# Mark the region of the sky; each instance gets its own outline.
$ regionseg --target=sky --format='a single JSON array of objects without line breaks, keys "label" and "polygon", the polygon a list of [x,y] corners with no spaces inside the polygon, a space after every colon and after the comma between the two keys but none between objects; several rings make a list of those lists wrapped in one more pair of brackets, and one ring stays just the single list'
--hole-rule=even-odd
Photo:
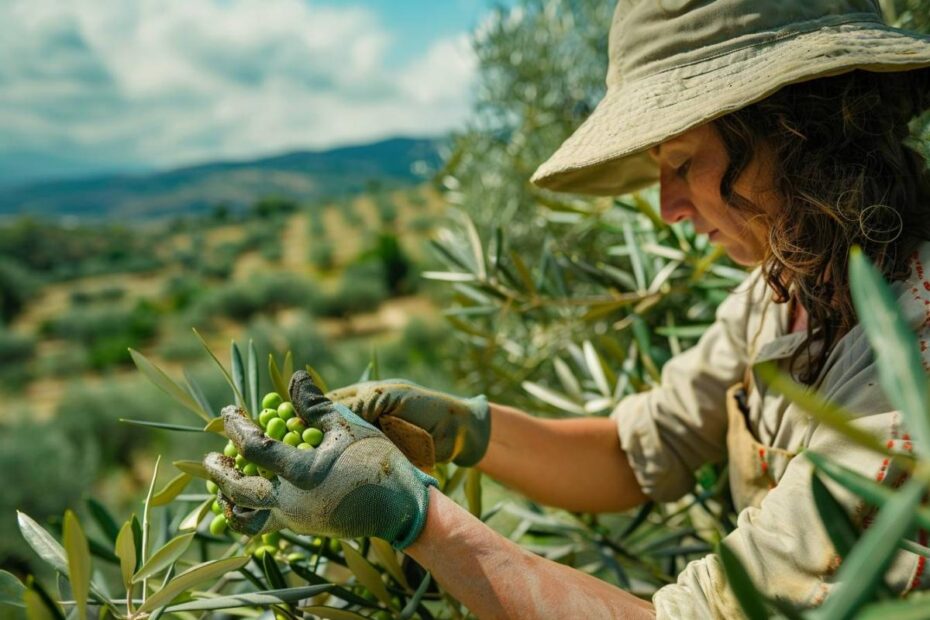
[{"label": "sky", "polygon": [[0,42],[0,179],[131,169],[164,169],[218,159],[247,159],[298,149],[314,149],[369,142],[396,135],[429,136],[442,134],[462,125],[471,108],[476,66],[469,36],[492,7],[491,0],[15,0],[0,0],[0,22],[5,25]]}]

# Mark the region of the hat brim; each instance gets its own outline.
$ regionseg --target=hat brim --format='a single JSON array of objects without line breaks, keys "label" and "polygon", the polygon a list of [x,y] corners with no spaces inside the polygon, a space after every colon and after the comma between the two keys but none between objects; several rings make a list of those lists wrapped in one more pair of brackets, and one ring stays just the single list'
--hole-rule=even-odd
[{"label": "hat brim", "polygon": [[930,38],[870,22],[829,27],[760,45],[745,47],[723,55],[628,82],[610,90],[588,118],[533,175],[531,181],[541,187],[555,191],[597,195],[621,195],[643,188],[658,181],[658,167],[646,153],[649,149],[692,128],[763,99],[786,85],[861,69],[879,72],[894,72],[930,67]]}]

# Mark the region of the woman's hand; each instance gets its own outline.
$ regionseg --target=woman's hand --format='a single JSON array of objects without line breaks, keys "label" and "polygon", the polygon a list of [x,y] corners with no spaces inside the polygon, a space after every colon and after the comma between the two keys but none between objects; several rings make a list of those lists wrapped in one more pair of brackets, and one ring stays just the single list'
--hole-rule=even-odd
[{"label": "woman's hand", "polygon": [[219,453],[209,453],[204,460],[204,465],[221,491],[219,500],[232,530],[253,535],[286,528],[298,533],[345,538],[376,536],[389,541],[402,550],[416,539],[425,524],[430,485],[437,485],[437,481],[415,468],[382,433],[340,404],[335,404],[325,397],[306,372],[300,371],[292,375],[289,390],[296,411],[308,425],[320,428],[325,434],[322,442],[315,450],[301,450],[265,436],[261,428],[236,406],[226,407],[223,412],[226,434],[246,459],[278,475],[274,481],[258,476],[245,476],[234,468],[234,460]]},{"label": "woman's hand", "polygon": [[405,380],[392,379],[359,383],[327,393],[328,398],[351,409],[356,414],[380,428],[416,466],[429,470],[435,463],[452,461],[461,466],[475,466],[486,452],[490,435],[490,418],[488,402],[484,396],[463,399],[425,388]]}]

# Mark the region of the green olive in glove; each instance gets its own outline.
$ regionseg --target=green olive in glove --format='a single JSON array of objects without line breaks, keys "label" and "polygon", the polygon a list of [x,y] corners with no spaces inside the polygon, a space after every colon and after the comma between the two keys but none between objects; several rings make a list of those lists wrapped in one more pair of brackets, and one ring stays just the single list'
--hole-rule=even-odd
[{"label": "green olive in glove", "polygon": [[262,429],[235,405],[224,408],[222,413],[227,435],[248,461],[278,475],[273,481],[257,476],[247,477],[235,469],[233,459],[218,453],[209,453],[204,460],[204,465],[221,492],[219,499],[231,529],[245,534],[256,535],[287,528],[297,533],[340,538],[374,536],[389,540],[397,549],[403,549],[415,540],[425,524],[430,485],[437,486],[436,480],[415,468],[383,433],[342,405],[335,404],[325,397],[306,372],[298,371],[291,379],[289,392],[296,412],[307,425],[321,429],[324,434],[322,442],[315,450],[301,450],[266,436]]},{"label": "green olive in glove", "polygon": [[328,398],[347,407],[364,419],[378,426],[415,465],[428,470],[436,463],[452,461],[461,466],[475,466],[486,452],[490,434],[490,414],[487,399],[483,396],[465,399],[425,388],[406,380],[393,379],[358,383],[327,393]]}]

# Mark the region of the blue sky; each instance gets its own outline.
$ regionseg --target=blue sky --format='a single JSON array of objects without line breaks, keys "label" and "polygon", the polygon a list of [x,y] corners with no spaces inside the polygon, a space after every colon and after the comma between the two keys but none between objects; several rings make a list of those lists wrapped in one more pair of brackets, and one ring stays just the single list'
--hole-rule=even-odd
[{"label": "blue sky", "polygon": [[439,135],[461,125],[470,112],[476,67],[469,36],[492,7],[492,0],[125,0],[113,2],[42,0],[0,0],[0,23],[8,24],[0,41],[0,179],[135,168],[160,169],[211,160],[250,158],[300,148],[320,148],[371,141],[394,135]]}]

